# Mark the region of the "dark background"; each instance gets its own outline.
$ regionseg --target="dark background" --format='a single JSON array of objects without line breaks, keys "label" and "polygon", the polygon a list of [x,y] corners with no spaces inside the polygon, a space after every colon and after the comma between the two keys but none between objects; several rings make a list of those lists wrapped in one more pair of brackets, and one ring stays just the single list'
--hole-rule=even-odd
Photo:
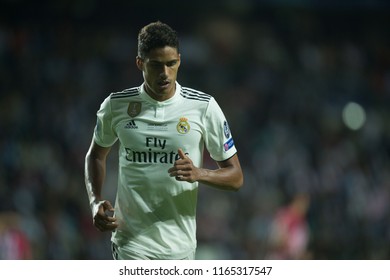
[{"label": "dark background", "polygon": [[[231,127],[245,175],[245,186],[237,193],[227,193],[200,186],[198,217],[199,258],[220,259],[264,259],[272,255],[269,245],[269,231],[275,214],[299,194],[310,196],[310,206],[304,218],[310,235],[303,249],[305,258],[320,259],[390,259],[390,114],[390,5],[385,1],[309,1],[299,0],[257,1],[253,0],[227,1],[45,1],[1,0],[0,5],[0,259],[32,258],[37,259],[111,259],[108,233],[103,235],[93,228],[83,177],[84,158],[90,143],[99,105],[109,93],[138,85],[142,82],[142,76],[135,66],[137,32],[142,26],[152,21],[161,20],[177,30],[181,39],[182,62],[178,79],[181,84],[204,91],[214,96],[224,110]],[[343,121],[342,112],[348,102],[360,103],[366,114],[366,121],[359,130],[349,129]],[[108,199],[114,199],[116,187],[116,151],[111,154],[105,191]]]}]

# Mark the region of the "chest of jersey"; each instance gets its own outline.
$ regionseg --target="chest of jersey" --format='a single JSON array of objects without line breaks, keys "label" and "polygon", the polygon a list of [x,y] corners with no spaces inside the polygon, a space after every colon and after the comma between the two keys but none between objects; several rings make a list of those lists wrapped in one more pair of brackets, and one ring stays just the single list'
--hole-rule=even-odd
[{"label": "chest of jersey", "polygon": [[117,120],[115,126],[115,130],[117,134],[127,161],[133,163],[160,163],[173,164],[178,158],[177,150],[180,148],[186,153],[196,158],[202,152],[203,146],[203,142],[202,137],[203,133],[202,114],[197,110],[189,110],[189,108],[182,108],[176,104],[167,106],[163,105],[135,102],[129,102],[127,109],[127,114],[122,114],[122,118]]}]

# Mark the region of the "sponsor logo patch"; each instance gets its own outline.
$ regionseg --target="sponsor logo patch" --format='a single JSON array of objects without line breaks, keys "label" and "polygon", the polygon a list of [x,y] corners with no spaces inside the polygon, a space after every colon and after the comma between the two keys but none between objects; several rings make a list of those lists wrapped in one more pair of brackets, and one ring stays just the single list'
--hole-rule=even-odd
[{"label": "sponsor logo patch", "polygon": [[136,121],[132,120],[128,122],[125,126],[126,129],[138,129],[138,127],[135,122]]},{"label": "sponsor logo patch", "polygon": [[233,138],[231,138],[226,142],[225,142],[223,146],[224,146],[224,150],[227,151],[234,146],[234,143]]}]

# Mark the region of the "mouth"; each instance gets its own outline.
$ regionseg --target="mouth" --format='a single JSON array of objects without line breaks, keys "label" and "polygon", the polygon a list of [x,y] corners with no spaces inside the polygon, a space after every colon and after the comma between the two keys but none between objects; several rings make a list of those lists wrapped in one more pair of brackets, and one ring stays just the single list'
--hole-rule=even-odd
[{"label": "mouth", "polygon": [[171,81],[165,80],[164,81],[160,81],[157,83],[160,88],[163,89],[167,89],[171,83],[169,82]]}]

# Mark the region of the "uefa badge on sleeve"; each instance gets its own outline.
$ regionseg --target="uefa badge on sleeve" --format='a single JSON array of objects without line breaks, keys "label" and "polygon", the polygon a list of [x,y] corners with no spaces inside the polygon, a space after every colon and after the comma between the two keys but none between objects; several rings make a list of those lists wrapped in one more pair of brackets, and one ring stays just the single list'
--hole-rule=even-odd
[{"label": "uefa badge on sleeve", "polygon": [[229,138],[230,136],[230,129],[228,124],[226,120],[224,122],[224,134],[226,138]]}]

